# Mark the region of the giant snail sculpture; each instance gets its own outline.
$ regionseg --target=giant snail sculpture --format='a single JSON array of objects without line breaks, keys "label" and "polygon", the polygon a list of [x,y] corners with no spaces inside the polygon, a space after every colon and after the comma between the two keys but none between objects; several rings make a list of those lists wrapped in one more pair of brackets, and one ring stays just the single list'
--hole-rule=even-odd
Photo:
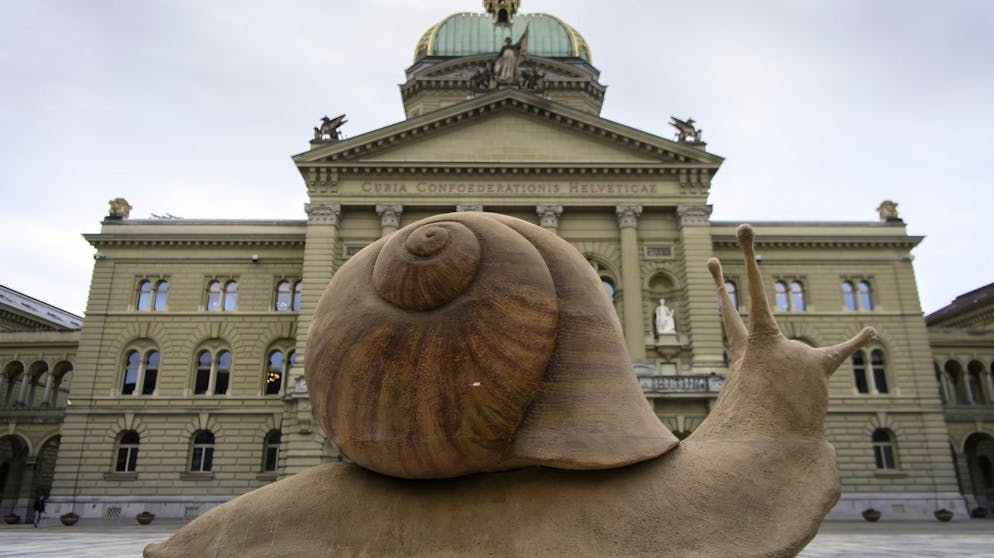
[{"label": "giant snail sculpture", "polygon": [[747,327],[731,302],[718,259],[708,261],[731,354],[731,368],[721,393],[704,422],[680,442],[653,415],[632,373],[616,314],[591,266],[569,243],[537,226],[506,216],[472,212],[442,215],[415,223],[369,246],[338,269],[320,302],[309,333],[306,377],[315,414],[343,453],[360,466],[335,463],[312,468],[211,510],[164,543],[147,547],[145,557],[403,556],[793,556],[809,542],[841,493],[834,449],[823,437],[830,376],[841,363],[876,335],[869,327],[841,345],[819,349],[783,337],[772,314],[754,253],[752,228],[744,224],[737,231],[746,269],[750,307]]}]

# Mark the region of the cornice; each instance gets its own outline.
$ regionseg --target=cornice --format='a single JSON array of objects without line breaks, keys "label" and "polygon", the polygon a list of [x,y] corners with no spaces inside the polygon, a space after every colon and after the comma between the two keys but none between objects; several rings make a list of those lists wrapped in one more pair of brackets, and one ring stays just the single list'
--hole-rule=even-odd
[{"label": "cornice", "polygon": [[93,246],[97,248],[112,247],[218,247],[222,248],[233,247],[288,247],[303,248],[306,238],[304,234],[294,235],[272,235],[261,237],[256,237],[249,235],[227,234],[205,234],[193,236],[111,233],[82,235]]},{"label": "cornice", "polygon": [[[841,248],[845,249],[856,248],[892,248],[911,249],[918,245],[925,237],[915,236],[883,236],[879,237],[871,236],[793,236],[781,238],[771,238],[768,234],[756,241],[756,248]],[[738,249],[738,243],[735,235],[712,235],[713,248],[732,249]]]},{"label": "cornice", "polygon": [[327,165],[356,159],[413,139],[418,139],[448,127],[459,125],[499,111],[513,110],[557,123],[565,127],[617,143],[659,159],[661,164],[696,164],[716,171],[724,159],[719,156],[657,136],[514,89],[506,89],[485,95],[339,142],[322,146],[293,157],[295,162],[302,170],[311,165]]}]

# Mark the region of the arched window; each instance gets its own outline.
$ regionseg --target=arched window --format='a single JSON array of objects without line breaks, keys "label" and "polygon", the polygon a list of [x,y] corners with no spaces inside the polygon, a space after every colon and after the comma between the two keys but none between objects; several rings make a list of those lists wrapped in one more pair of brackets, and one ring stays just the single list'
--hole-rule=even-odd
[{"label": "arched window", "polygon": [[136,309],[139,311],[147,311],[151,309],[152,289],[153,291],[151,281],[143,280],[138,284],[137,293]]},{"label": "arched window", "polygon": [[236,281],[232,280],[225,285],[223,303],[223,311],[233,311],[237,306],[237,299],[238,285]]},{"label": "arched window", "polygon": [[227,350],[219,350],[215,356],[208,350],[202,350],[197,355],[196,371],[194,381],[194,395],[204,395],[210,393],[217,395],[226,395],[229,387],[232,362],[232,353]]},{"label": "arched window", "polygon": [[889,394],[889,387],[886,369],[886,358],[884,353],[880,348],[869,350],[862,349],[853,353],[851,359],[853,367],[855,386],[858,393],[863,394]]},{"label": "arched window", "polygon": [[121,433],[118,438],[114,470],[116,472],[135,472],[140,442],[140,436],[135,430],[128,430]]},{"label": "arched window", "polygon": [[267,361],[266,382],[264,391],[265,395],[279,395],[282,388],[286,365],[283,352],[279,350],[270,351]]},{"label": "arched window", "polygon": [[[148,350],[143,359],[139,350],[133,349],[125,354],[121,395],[133,395],[137,393],[141,395],[153,395],[156,388],[160,357],[160,353],[156,350]],[[142,386],[140,392],[138,392],[138,386]]]},{"label": "arched window", "polygon": [[207,284],[206,294],[205,309],[211,312],[220,311],[221,307],[221,282],[213,280]]},{"label": "arched window", "polygon": [[276,285],[276,295],[274,309],[281,312],[291,310],[292,300],[291,285],[289,281],[283,280]]},{"label": "arched window", "polygon": [[777,281],[774,286],[775,290],[775,302],[777,310],[782,311],[789,311],[789,301],[787,293],[787,287],[785,283],[780,281]]},{"label": "arched window", "polygon": [[3,402],[4,406],[12,406],[17,400],[19,385],[23,378],[24,370],[24,365],[19,361],[12,361],[5,366],[2,379],[4,392],[3,397]]},{"label": "arched window", "polygon": [[735,283],[731,281],[725,281],[725,289],[731,299],[733,308],[738,310],[739,304],[737,296],[737,289]]},{"label": "arched window", "polygon": [[281,430],[271,430],[266,436],[264,441],[262,469],[262,473],[276,472],[278,464],[278,459],[281,440]]},{"label": "arched window", "polygon": [[215,436],[209,431],[199,431],[194,434],[191,445],[190,462],[189,472],[199,473],[212,471]]},{"label": "arched window", "polygon": [[125,367],[123,379],[123,384],[121,393],[124,395],[129,395],[133,394],[137,386],[141,360],[139,351],[135,350],[130,350],[125,357]]},{"label": "arched window", "polygon": [[615,300],[615,296],[616,290],[615,285],[612,279],[608,277],[601,276],[602,285],[609,299],[613,303]]},{"label": "arched window", "polygon": [[793,281],[790,288],[791,294],[790,296],[791,306],[792,311],[803,311],[806,309],[806,305],[803,285],[798,281]]},{"label": "arched window", "polygon": [[842,283],[843,301],[845,310],[850,311],[857,311],[857,305],[854,286],[850,281],[845,281]]},{"label": "arched window", "polygon": [[867,281],[860,281],[858,286],[860,307],[865,311],[869,311],[873,309],[871,287]]},{"label": "arched window", "polygon": [[892,470],[897,469],[897,462],[896,458],[897,452],[896,443],[896,439],[892,432],[886,429],[881,428],[874,431],[872,435],[872,441],[875,461],[877,470]]},{"label": "arched window", "polygon": [[137,292],[136,309],[139,311],[164,311],[166,307],[169,286],[167,280],[161,280],[153,286],[152,282],[148,280],[143,280],[138,283]]},{"label": "arched window", "polygon": [[164,280],[157,282],[155,290],[153,306],[154,311],[165,311],[168,297],[169,283]]},{"label": "arched window", "polygon": [[873,349],[870,355],[873,374],[874,385],[877,393],[884,394],[889,393],[885,365],[885,359],[883,351],[879,349]]},{"label": "arched window", "polygon": [[855,387],[858,393],[863,394],[869,393],[869,387],[866,369],[866,361],[863,351],[857,351],[851,356],[854,374]]},{"label": "arched window", "polygon": [[300,311],[303,286],[302,281],[298,281],[294,286],[294,290],[291,307],[293,311],[298,312]]}]

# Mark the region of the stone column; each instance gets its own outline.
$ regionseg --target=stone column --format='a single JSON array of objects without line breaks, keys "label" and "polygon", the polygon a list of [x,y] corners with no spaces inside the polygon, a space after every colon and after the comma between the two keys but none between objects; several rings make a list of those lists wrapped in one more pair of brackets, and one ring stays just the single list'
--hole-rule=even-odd
[{"label": "stone column", "polygon": [[698,374],[704,374],[724,368],[722,327],[717,307],[715,288],[706,265],[708,258],[713,255],[713,245],[710,233],[710,221],[711,207],[707,205],[681,205],[676,208],[683,256],[681,281],[686,303],[687,321],[684,332],[690,339],[692,350],[691,372]]},{"label": "stone column", "polygon": [[52,392],[55,382],[55,378],[52,372],[48,372],[47,378],[44,392],[43,399],[41,406],[45,407],[54,406],[51,402],[52,396]]},{"label": "stone column", "polygon": [[27,395],[29,386],[31,382],[31,378],[27,371],[25,371],[22,376],[20,386],[18,392],[17,398],[15,402],[15,406],[26,406],[25,402]]},{"label": "stone column", "polygon": [[956,403],[956,399],[950,395],[951,393],[948,374],[944,371],[939,371],[940,387],[944,403],[953,405]]},{"label": "stone column", "polygon": [[563,206],[559,205],[540,205],[535,208],[540,218],[540,226],[558,235],[559,220],[563,212]]},{"label": "stone column", "polygon": [[403,205],[376,205],[376,213],[380,216],[381,222],[381,237],[384,237],[398,230],[400,226],[400,218],[403,212]]},{"label": "stone column", "polygon": [[642,205],[618,205],[616,211],[620,230],[622,269],[622,285],[624,321],[623,325],[626,342],[630,357],[634,361],[645,360],[645,333],[643,329],[643,310],[637,234],[638,220],[642,212]]},{"label": "stone column", "polygon": [[960,376],[964,394],[966,399],[966,404],[971,405],[976,404],[976,399],[974,395],[972,386],[971,385],[969,369],[960,362]]},{"label": "stone column", "polygon": [[312,415],[304,373],[306,366],[306,347],[308,330],[320,297],[330,280],[335,268],[338,229],[341,223],[342,207],[337,204],[312,203],[304,206],[308,217],[302,274],[303,288],[297,322],[295,364],[288,372],[285,400],[287,404],[283,420],[282,432],[287,449],[287,458],[280,476],[287,476],[321,463],[323,438],[320,434],[320,427],[312,424]]},{"label": "stone column", "polygon": [[992,373],[988,370],[984,370],[981,374],[982,381],[986,390],[987,394],[986,401],[989,404],[994,404],[994,382],[992,382]]},{"label": "stone column", "polygon": [[22,515],[22,521],[28,523],[33,521],[34,486],[34,478],[37,466],[37,457],[30,457],[25,460],[21,477],[18,497],[24,507],[24,512]]}]

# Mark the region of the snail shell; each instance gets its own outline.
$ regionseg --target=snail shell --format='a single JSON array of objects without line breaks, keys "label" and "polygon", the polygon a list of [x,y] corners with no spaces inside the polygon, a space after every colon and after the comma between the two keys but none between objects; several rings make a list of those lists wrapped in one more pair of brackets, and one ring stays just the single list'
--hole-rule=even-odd
[{"label": "snail shell", "polygon": [[524,221],[496,214],[465,212],[436,216],[410,225],[358,252],[336,272],[319,303],[308,338],[306,376],[315,413],[342,453],[363,467],[392,476],[408,478],[442,478],[535,465],[569,469],[607,469],[658,457],[678,441],[655,417],[632,371],[617,316],[595,272],[578,251],[558,236]]}]

